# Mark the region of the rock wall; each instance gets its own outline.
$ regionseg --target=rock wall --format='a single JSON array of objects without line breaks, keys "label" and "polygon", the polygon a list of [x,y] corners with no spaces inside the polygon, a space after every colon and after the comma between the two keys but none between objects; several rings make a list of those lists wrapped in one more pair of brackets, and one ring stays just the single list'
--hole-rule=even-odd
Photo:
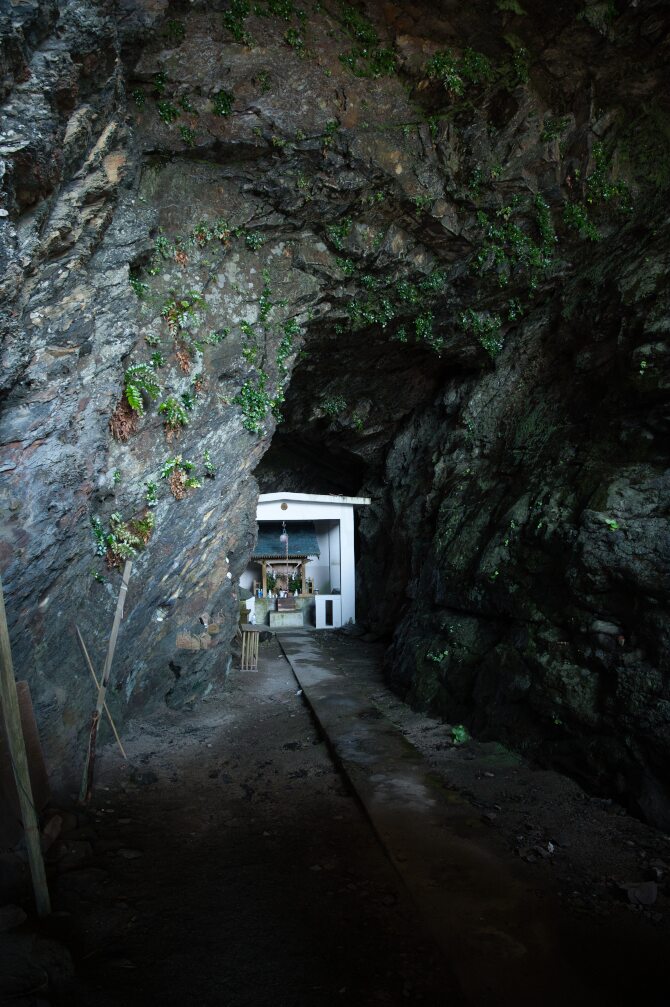
[{"label": "rock wall", "polygon": [[30,679],[50,766],[61,779],[75,774],[93,695],[72,631],[76,620],[100,663],[125,557],[135,565],[114,675],[113,704],[120,721],[158,703],[187,704],[213,689],[228,665],[237,616],[236,582],[253,545],[257,473],[262,486],[364,492],[375,501],[361,522],[361,610],[373,628],[390,636],[389,676],[413,701],[529,750],[627,801],[659,824],[668,821],[667,514],[668,261],[668,28],[662,3],[533,5],[499,2],[429,5],[247,3],[33,3],[16,6],[2,23],[4,332],[0,450],[5,505],[1,563],[17,668]]}]

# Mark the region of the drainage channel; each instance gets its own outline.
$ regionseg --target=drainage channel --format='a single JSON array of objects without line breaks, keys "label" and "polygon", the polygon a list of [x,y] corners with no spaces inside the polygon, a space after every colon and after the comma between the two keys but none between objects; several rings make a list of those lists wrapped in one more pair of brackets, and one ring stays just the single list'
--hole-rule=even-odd
[{"label": "drainage channel", "polygon": [[562,950],[560,911],[552,897],[529,890],[526,883],[486,847],[484,828],[469,803],[458,795],[435,784],[421,755],[385,716],[369,718],[370,703],[345,675],[327,666],[313,633],[299,631],[277,633],[277,640],[338,763],[362,805],[377,836],[461,984],[467,998],[476,1005],[522,1005],[611,1004],[611,997],[600,993]]}]

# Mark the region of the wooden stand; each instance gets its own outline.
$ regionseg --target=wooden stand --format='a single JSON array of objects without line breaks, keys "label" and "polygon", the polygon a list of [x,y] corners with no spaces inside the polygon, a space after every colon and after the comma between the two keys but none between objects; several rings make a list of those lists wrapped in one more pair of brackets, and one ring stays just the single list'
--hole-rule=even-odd
[{"label": "wooden stand", "polygon": [[244,624],[239,627],[242,633],[241,670],[257,671],[258,666],[258,654],[260,630],[255,626]]},{"label": "wooden stand", "polygon": [[85,804],[89,802],[92,794],[96,745],[99,724],[104,705],[120,623],[123,617],[123,612],[129,577],[132,569],[132,561],[126,560],[123,575],[105,664],[100,678],[96,704],[92,717],[88,746],[79,797],[80,803]]},{"label": "wooden stand", "polygon": [[40,839],[36,810],[34,805],[26,751],[22,728],[7,625],[2,584],[0,578],[0,700],[17,791],[38,915],[45,916],[50,915],[51,909]]}]

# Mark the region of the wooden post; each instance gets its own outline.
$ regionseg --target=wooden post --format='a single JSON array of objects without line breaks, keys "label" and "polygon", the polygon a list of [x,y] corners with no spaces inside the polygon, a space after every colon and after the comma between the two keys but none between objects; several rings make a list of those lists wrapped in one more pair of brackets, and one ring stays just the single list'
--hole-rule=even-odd
[{"label": "wooden post", "polygon": [[301,564],[301,576],[302,580],[301,589],[301,595],[307,595],[306,572],[306,565],[307,561],[305,557]]},{"label": "wooden post", "polygon": [[123,612],[128,583],[133,563],[128,559],[125,564],[111,635],[110,636],[107,655],[100,680],[96,705],[92,718],[88,746],[79,798],[80,802],[84,804],[90,800],[93,784],[95,753],[98,727],[105,701],[106,692],[109,681],[114,653]]},{"label": "wooden post", "polygon": [[267,598],[267,565],[266,560],[262,560],[262,594],[263,598]]},{"label": "wooden post", "polygon": [[[75,630],[80,647],[89,671],[95,685],[96,689],[100,688],[98,680],[92,665],[85,643],[78,627],[75,624]],[[121,754],[124,760],[128,761],[127,755],[121,741],[113,719],[105,701],[103,707],[106,714]]]},{"label": "wooden post", "polygon": [[4,602],[2,582],[0,577],[0,700],[24,830],[30,870],[33,884],[37,913],[42,917],[49,915],[51,911],[50,901],[41,847],[37,815],[33,800],[29,770],[21,722]]}]

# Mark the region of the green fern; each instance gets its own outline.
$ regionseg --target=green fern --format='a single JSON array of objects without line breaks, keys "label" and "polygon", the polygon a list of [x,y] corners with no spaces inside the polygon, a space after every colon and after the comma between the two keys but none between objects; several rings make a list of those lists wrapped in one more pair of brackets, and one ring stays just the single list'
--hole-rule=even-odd
[{"label": "green fern", "polygon": [[149,364],[136,364],[127,369],[124,375],[124,393],[129,406],[140,416],[144,416],[144,403],[142,393],[146,394],[150,400],[155,400],[160,393],[160,385],[156,379],[155,372]]}]

